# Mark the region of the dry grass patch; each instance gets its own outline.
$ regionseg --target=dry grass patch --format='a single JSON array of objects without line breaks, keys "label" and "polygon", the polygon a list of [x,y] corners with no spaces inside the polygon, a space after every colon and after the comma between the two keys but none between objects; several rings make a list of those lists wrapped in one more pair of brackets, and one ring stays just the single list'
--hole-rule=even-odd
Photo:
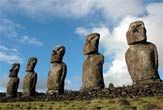
[{"label": "dry grass patch", "polygon": [[74,101],[76,100],[70,101],[47,101],[43,102],[39,101],[35,102],[24,102],[6,103],[0,103],[0,110],[20,110],[24,109],[29,110],[145,110],[152,109],[159,110],[163,110],[163,96],[161,97],[149,97],[130,99],[97,99],[89,101]]}]

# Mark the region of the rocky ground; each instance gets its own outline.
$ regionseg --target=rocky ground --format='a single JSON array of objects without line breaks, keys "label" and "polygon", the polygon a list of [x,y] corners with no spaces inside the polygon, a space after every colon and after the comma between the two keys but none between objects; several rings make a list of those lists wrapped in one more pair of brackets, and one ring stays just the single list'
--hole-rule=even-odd
[{"label": "rocky ground", "polygon": [[18,93],[18,96],[15,98],[9,98],[5,97],[5,93],[0,93],[0,102],[7,102],[24,101],[48,101],[46,100],[53,101],[72,100],[87,100],[100,99],[104,98],[106,99],[123,98],[136,98],[150,96],[163,96],[163,82],[159,83],[157,83],[146,85],[141,85],[118,87],[114,87],[106,88],[102,90],[95,90],[79,91],[67,91],[63,94],[57,94],[49,95],[45,93],[36,93],[36,95],[35,96],[27,97],[22,96],[21,93]]},{"label": "rocky ground", "polygon": [[106,88],[102,90],[97,90],[77,91],[67,91],[66,90],[64,94],[57,94],[49,95],[45,93],[36,93],[36,95],[35,96],[27,97],[22,96],[22,93],[18,93],[18,96],[15,98],[9,98],[5,96],[5,93],[0,93],[0,109],[5,110],[3,109],[12,108],[16,108],[16,109],[25,107],[29,109],[41,109],[41,106],[44,110],[49,109],[53,109],[62,108],[63,110],[67,108],[70,110],[82,109],[85,110],[87,107],[91,110],[99,109],[108,110],[116,109],[131,110],[163,110],[163,82],[160,83],[157,83],[145,85],[136,85],[130,86],[116,87],[110,86],[110,88]]},{"label": "rocky ground", "polygon": [[163,110],[163,96],[161,97],[156,97],[152,96],[154,97],[150,97],[132,98],[124,98],[106,99],[102,99],[84,100],[73,100],[55,101],[38,101],[20,102],[14,102],[0,103],[0,110],[38,110]]}]

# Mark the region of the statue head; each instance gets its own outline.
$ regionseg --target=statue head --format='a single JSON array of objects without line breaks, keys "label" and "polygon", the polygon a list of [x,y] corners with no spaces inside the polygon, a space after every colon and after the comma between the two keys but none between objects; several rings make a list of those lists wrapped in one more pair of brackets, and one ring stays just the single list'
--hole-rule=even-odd
[{"label": "statue head", "polygon": [[9,77],[17,77],[18,75],[19,70],[20,66],[20,64],[19,63],[15,63],[12,65],[12,69],[11,67]]},{"label": "statue head", "polygon": [[30,58],[29,58],[26,70],[28,72],[34,72],[34,69],[37,63],[37,58],[36,57],[32,57]]},{"label": "statue head", "polygon": [[146,42],[147,38],[146,35],[146,31],[145,26],[143,22],[144,21],[134,21],[136,22],[132,22],[129,26],[129,28],[126,34],[128,45],[135,44],[135,43],[139,43]]},{"label": "statue head", "polygon": [[98,48],[100,36],[100,34],[96,33],[92,33],[90,34],[86,37],[86,41],[84,46],[83,53],[86,55],[96,53],[98,53]]},{"label": "statue head", "polygon": [[66,50],[64,46],[56,46],[54,50],[53,51],[51,58],[51,63],[58,62],[62,62],[62,60]]}]

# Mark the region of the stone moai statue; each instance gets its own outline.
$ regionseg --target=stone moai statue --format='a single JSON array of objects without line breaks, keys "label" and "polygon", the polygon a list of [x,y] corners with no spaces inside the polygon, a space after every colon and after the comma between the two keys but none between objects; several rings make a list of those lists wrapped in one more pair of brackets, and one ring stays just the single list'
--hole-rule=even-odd
[{"label": "stone moai statue", "polygon": [[83,65],[83,71],[82,82],[82,86],[81,90],[94,89],[100,89],[104,88],[103,71],[104,56],[102,54],[98,53],[98,48],[100,36],[100,34],[96,33],[92,33],[88,35],[86,39],[86,42],[84,46],[83,52],[85,56],[86,57],[84,62]]},{"label": "stone moai statue", "polygon": [[129,47],[125,55],[125,57],[128,69],[130,74],[133,81],[133,84],[146,84],[150,83],[159,82],[160,80],[160,78],[158,72],[158,56],[157,49],[155,45],[149,42],[147,42],[146,29],[144,24],[143,21],[136,21],[132,23],[131,23],[128,30],[126,34],[127,40]]},{"label": "stone moai statue", "polygon": [[7,97],[16,97],[17,95],[17,91],[19,84],[19,79],[18,74],[20,66],[20,64],[19,63],[15,63],[11,66],[13,67],[10,69],[10,74],[9,75],[10,79],[7,85],[7,89],[6,94]]},{"label": "stone moai statue", "polygon": [[24,79],[23,86],[23,95],[26,96],[31,96],[35,95],[36,91],[35,92],[36,88],[37,78],[37,74],[34,70],[35,67],[37,63],[37,58],[33,57],[31,57],[30,59],[29,57],[28,63],[26,69],[26,75]]},{"label": "stone moai statue", "polygon": [[65,47],[63,46],[56,46],[56,47],[53,51],[51,58],[51,62],[50,62],[52,65],[49,71],[48,76],[48,81],[47,83],[48,89],[47,93],[49,94],[60,93],[64,93],[64,89],[65,79],[67,72],[67,67],[65,63],[63,62],[62,61],[63,57],[65,53]]}]

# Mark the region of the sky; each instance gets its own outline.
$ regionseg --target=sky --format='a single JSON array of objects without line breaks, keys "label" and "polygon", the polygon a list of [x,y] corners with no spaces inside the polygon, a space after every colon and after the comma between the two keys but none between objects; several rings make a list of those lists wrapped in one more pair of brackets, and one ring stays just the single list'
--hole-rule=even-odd
[{"label": "sky", "polygon": [[103,68],[103,74],[106,88],[111,82],[116,86],[131,85],[132,81],[127,69],[127,66],[125,60],[125,53],[128,47],[125,35],[130,23],[137,20],[141,20],[144,21],[147,32],[147,38],[149,42],[156,44],[159,56],[159,74],[162,80],[163,78],[163,49],[162,45],[163,39],[161,38],[163,34],[163,20],[162,22],[163,14],[162,12],[163,8],[163,0],[36,0],[0,0],[0,77],[1,75],[0,84],[0,92],[6,91],[7,82],[9,81],[9,71],[13,62],[20,62],[20,67],[19,76],[20,80],[19,91],[22,91],[22,83],[25,75],[25,70],[29,57],[37,57],[38,61],[35,70],[38,75],[37,87],[37,91],[41,91],[46,92],[47,88],[47,84],[48,72],[51,66],[50,61],[52,50],[58,45],[64,45],[66,48],[66,52],[63,60],[67,65],[67,74],[65,82],[65,89],[78,90],[81,88],[82,80],[82,65],[84,61],[83,48],[85,41],[85,36],[93,32],[96,32],[100,34],[99,52],[105,56],[105,60]]}]

